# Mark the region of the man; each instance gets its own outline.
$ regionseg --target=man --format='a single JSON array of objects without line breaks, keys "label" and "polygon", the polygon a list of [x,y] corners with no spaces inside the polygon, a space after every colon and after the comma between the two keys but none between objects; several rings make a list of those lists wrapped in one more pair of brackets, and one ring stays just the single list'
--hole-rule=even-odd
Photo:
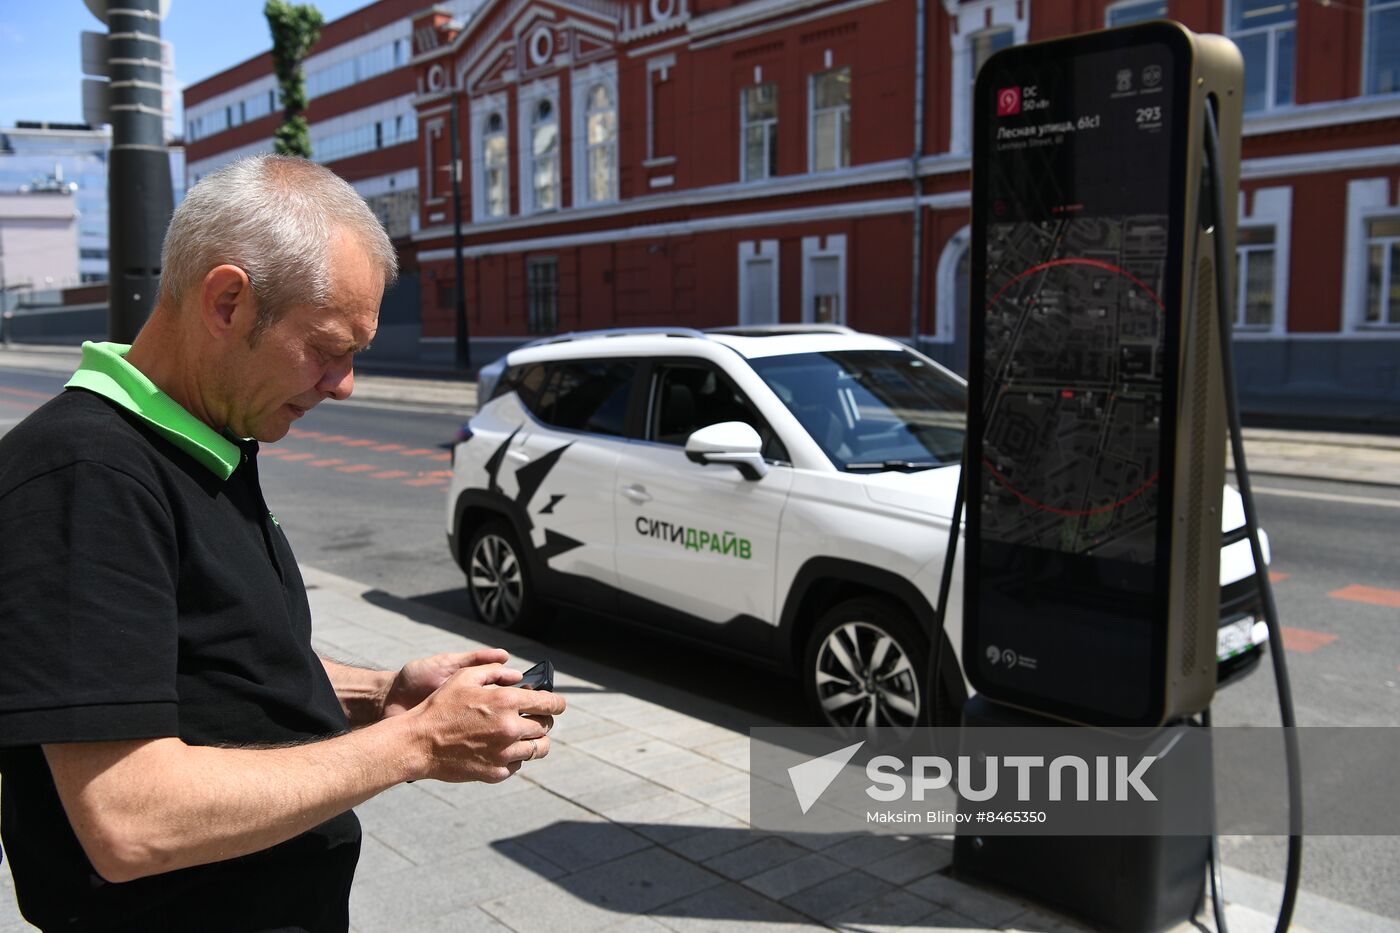
[{"label": "man", "polygon": [[67,390],[0,439],[0,826],[22,913],[44,929],[343,930],[361,833],[351,807],[407,779],[498,782],[549,751],[548,729],[565,704],[559,696],[510,687],[520,679],[499,650],[436,656],[391,673],[361,670],[319,659],[311,650],[309,607],[293,553],[262,498],[257,476],[257,443],[276,441],[315,404],[351,394],[353,356],[373,339],[383,289],[396,275],[396,256],[380,225],[353,189],[327,170],[304,160],[267,156],[237,162],[196,184],[173,217],[164,246],[162,287],[153,316],[130,348],[90,343]]}]

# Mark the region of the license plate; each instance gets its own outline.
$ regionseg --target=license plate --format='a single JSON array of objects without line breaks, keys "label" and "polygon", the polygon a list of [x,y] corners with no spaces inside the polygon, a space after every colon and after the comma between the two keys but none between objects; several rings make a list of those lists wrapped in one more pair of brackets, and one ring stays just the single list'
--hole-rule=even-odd
[{"label": "license plate", "polygon": [[1251,616],[1245,616],[1218,628],[1217,661],[1224,661],[1253,647],[1257,643],[1254,634],[1256,620]]}]

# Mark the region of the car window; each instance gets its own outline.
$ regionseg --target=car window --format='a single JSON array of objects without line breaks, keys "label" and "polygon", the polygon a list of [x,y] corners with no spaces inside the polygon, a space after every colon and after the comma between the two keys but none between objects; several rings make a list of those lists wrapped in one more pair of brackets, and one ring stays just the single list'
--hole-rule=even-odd
[{"label": "car window", "polygon": [[532,375],[528,370],[522,374],[521,398],[534,415],[547,424],[566,429],[620,437],[624,432],[629,395],[637,364],[631,360],[585,360],[554,362],[543,367],[544,373],[538,378],[543,387],[537,392],[528,394],[522,388]]},{"label": "car window", "polygon": [[920,469],[958,461],[961,455],[966,409],[966,390],[960,383],[917,355],[903,350],[863,350],[783,355],[754,360],[752,366],[840,470],[866,472],[887,469]]},{"label": "car window", "polygon": [[780,440],[752,405],[735,386],[714,367],[706,364],[665,364],[657,368],[653,383],[653,393],[648,438],[657,442],[682,446],[695,430],[717,423],[739,421],[754,427],[763,441],[762,455],[769,460],[788,461],[788,455]]}]

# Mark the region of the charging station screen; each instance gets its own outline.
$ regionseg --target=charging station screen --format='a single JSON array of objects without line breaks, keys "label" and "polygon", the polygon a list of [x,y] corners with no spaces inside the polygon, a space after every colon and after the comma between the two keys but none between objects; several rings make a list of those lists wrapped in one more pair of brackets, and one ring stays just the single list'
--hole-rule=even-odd
[{"label": "charging station screen", "polygon": [[1150,688],[1141,672],[1164,650],[1167,536],[1157,519],[1169,506],[1173,431],[1163,424],[1173,410],[1177,341],[1175,308],[1181,235],[1173,220],[1176,135],[1184,125],[1176,109],[1179,52],[1166,42],[1141,43],[1049,59],[1032,48],[1002,53],[988,62],[978,82],[971,388],[979,413],[970,428],[968,603],[980,654],[967,658],[972,681],[982,690],[1084,721],[1132,720],[1148,714]]}]

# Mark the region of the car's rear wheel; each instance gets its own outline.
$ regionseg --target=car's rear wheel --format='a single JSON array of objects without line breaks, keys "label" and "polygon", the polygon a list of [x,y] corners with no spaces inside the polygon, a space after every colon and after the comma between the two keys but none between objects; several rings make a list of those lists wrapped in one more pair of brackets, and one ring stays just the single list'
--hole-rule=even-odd
[{"label": "car's rear wheel", "polygon": [[809,702],[826,724],[851,733],[878,728],[910,729],[929,722],[925,682],[928,669],[928,643],[901,605],[881,597],[857,597],[833,607],[821,618],[808,640],[802,676]]},{"label": "car's rear wheel", "polygon": [[512,631],[524,631],[539,623],[544,616],[538,595],[532,589],[530,574],[514,532],[505,520],[495,519],[479,525],[469,537],[464,553],[464,566],[469,594],[478,620],[488,625]]}]

